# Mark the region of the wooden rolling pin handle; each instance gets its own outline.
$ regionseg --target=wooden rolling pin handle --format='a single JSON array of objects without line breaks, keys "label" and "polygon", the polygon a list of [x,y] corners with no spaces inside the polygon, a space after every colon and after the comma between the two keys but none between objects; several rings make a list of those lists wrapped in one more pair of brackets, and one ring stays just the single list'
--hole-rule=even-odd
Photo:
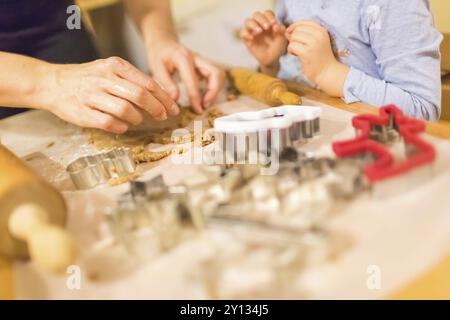
[{"label": "wooden rolling pin handle", "polygon": [[67,267],[74,263],[75,257],[75,249],[73,241],[67,232],[60,227],[55,226],[48,223],[48,214],[40,207],[33,204],[25,204],[14,210],[9,219],[8,224],[9,231],[14,237],[27,243],[32,261],[45,270],[55,273],[61,273],[66,271]]},{"label": "wooden rolling pin handle", "polygon": [[296,94],[293,93],[288,91],[278,91],[276,97],[283,105],[300,105],[302,104],[302,100],[301,97]]}]

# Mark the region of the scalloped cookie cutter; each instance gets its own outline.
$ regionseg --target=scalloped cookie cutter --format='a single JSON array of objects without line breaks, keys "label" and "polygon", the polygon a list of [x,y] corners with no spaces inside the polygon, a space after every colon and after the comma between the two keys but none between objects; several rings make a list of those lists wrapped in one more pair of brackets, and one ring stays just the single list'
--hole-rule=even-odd
[{"label": "scalloped cookie cutter", "polygon": [[81,190],[93,188],[99,185],[105,184],[114,179],[118,179],[132,174],[135,172],[136,166],[129,149],[127,148],[114,148],[111,151],[90,156],[82,157],[70,163],[66,169],[70,176],[76,188]]},{"label": "scalloped cookie cutter", "polygon": [[320,133],[320,118],[322,111],[320,107],[304,106],[280,106],[282,107],[270,108],[254,112],[242,112],[219,118],[214,121],[214,130],[218,134],[220,143],[225,153],[232,153],[239,158],[247,157],[250,151],[255,151],[267,154],[271,152],[275,146],[279,153],[286,148],[292,146],[297,142],[304,142]]}]

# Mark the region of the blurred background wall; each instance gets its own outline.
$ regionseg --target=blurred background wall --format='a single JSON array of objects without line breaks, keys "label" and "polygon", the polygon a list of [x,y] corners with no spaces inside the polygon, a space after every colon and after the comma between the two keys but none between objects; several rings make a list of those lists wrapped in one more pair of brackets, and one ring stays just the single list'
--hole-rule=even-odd
[{"label": "blurred background wall", "polygon": [[443,76],[442,81],[442,112],[441,119],[445,120],[450,121],[450,0],[431,0],[432,9],[434,13],[437,26],[444,35],[444,40],[441,47]]},{"label": "blurred background wall", "polygon": [[[238,65],[252,67],[257,66],[236,36],[244,20],[255,11],[273,8],[273,0],[172,0],[172,5],[179,35],[182,42],[188,47],[217,62],[226,65]],[[96,41],[100,52],[103,56],[118,55],[126,58],[143,70],[148,70],[143,44],[134,24],[124,13],[122,4],[116,0],[79,0],[80,5],[89,13],[89,19],[91,26],[95,32]]]}]

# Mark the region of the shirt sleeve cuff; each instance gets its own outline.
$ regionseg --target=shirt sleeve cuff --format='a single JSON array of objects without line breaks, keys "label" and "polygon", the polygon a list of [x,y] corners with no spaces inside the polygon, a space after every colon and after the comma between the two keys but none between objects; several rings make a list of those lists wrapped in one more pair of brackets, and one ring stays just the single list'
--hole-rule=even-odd
[{"label": "shirt sleeve cuff", "polygon": [[358,96],[359,96],[359,90],[362,80],[363,82],[364,73],[352,67],[351,67],[344,85],[344,93],[343,100],[348,104],[358,102],[362,101],[361,100]]}]

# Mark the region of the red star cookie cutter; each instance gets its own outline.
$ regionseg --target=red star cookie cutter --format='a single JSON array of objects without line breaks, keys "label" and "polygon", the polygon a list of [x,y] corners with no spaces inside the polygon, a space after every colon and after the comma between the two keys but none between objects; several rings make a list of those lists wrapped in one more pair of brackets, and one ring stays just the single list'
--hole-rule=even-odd
[{"label": "red star cookie cutter", "polygon": [[[357,131],[357,135],[355,139],[338,142],[334,143],[332,147],[337,157],[341,158],[359,156],[369,154],[375,157],[376,160],[365,168],[364,172],[369,181],[373,183],[382,181],[408,172],[417,168],[433,162],[436,157],[436,151],[434,147],[420,138],[419,135],[425,131],[425,122],[407,117],[394,104],[381,108],[378,116],[372,115],[363,115],[354,117],[352,122],[353,126]],[[398,162],[386,146],[381,143],[374,140],[375,134],[385,132],[389,129],[394,129],[404,141],[408,159]]]}]

